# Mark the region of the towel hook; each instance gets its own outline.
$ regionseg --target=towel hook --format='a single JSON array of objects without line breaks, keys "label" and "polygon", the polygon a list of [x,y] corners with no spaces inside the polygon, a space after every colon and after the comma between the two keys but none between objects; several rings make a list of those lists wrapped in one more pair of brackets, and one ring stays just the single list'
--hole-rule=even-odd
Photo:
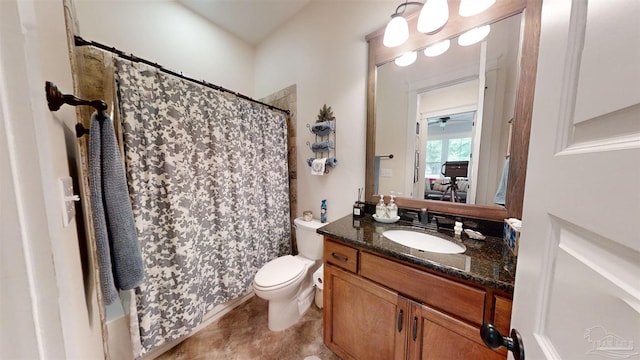
[{"label": "towel hook", "polygon": [[[96,109],[98,113],[104,115],[104,114],[108,107],[105,101],[101,100],[92,100],[92,101],[81,99],[73,95],[64,94],[58,89],[56,85],[49,81],[46,81],[45,86],[46,97],[48,105],[49,111],[58,111],[63,104],[68,104],[73,106],[84,105],[90,106]],[[76,123],[76,135],[78,138],[90,132],[80,123]]]}]

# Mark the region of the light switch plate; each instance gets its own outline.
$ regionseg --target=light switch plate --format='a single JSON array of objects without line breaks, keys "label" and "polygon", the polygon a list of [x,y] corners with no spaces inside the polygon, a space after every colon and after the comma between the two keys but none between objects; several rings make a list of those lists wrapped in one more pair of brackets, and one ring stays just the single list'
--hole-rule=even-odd
[{"label": "light switch plate", "polygon": [[392,177],[393,175],[392,169],[388,168],[381,168],[380,171],[379,176],[382,177]]},{"label": "light switch plate", "polygon": [[63,225],[64,227],[68,226],[71,220],[75,215],[75,209],[73,187],[73,182],[71,177],[60,178],[62,198],[62,203]]}]

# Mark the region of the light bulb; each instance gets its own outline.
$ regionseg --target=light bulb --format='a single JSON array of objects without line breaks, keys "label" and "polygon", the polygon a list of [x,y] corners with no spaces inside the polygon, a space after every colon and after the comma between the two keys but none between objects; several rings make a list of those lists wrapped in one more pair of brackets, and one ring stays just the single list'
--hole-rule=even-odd
[{"label": "light bulb", "polygon": [[459,8],[459,14],[464,17],[472,16],[480,13],[484,11],[493,5],[497,0],[461,0]]},{"label": "light bulb", "polygon": [[428,47],[424,49],[424,55],[429,57],[433,57],[438,56],[442,54],[448,50],[450,46],[450,40],[446,40],[442,41]]},{"label": "light bulb", "polygon": [[397,66],[403,67],[408,66],[412,64],[416,61],[417,57],[417,52],[413,51],[411,51],[405,53],[401,56],[395,59],[394,61]]},{"label": "light bulb", "polygon": [[421,9],[418,20],[417,29],[419,32],[426,33],[432,33],[440,29],[447,23],[449,16],[449,10],[447,0],[427,0]]},{"label": "light bulb", "polygon": [[461,46],[468,46],[476,43],[482,40],[489,34],[490,30],[490,25],[485,25],[480,27],[474,28],[462,34],[458,38],[458,44]]},{"label": "light bulb", "polygon": [[383,41],[384,46],[389,47],[394,47],[398,46],[402,44],[408,39],[409,35],[409,30],[407,21],[401,16],[393,16],[387,25],[385,31]]}]

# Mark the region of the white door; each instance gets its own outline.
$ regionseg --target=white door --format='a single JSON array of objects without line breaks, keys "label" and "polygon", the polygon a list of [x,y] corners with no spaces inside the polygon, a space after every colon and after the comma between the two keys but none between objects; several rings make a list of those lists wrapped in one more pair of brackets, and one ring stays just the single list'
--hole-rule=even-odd
[{"label": "white door", "polygon": [[539,56],[523,214],[523,224],[516,277],[512,326],[522,334],[527,359],[603,359],[640,358],[640,0],[545,0],[543,4]]}]

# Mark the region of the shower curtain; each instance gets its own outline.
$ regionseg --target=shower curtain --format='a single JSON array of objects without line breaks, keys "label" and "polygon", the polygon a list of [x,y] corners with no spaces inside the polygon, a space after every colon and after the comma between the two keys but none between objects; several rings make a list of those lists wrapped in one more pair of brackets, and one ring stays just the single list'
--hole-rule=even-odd
[{"label": "shower curtain", "polygon": [[141,349],[138,357],[155,347],[186,335],[200,323],[204,315],[215,306],[246,294],[258,269],[268,261],[291,251],[288,177],[287,172],[287,132],[285,115],[261,105],[178,78],[142,64],[115,58],[119,102],[129,189],[145,267],[145,282],[135,291]]}]

